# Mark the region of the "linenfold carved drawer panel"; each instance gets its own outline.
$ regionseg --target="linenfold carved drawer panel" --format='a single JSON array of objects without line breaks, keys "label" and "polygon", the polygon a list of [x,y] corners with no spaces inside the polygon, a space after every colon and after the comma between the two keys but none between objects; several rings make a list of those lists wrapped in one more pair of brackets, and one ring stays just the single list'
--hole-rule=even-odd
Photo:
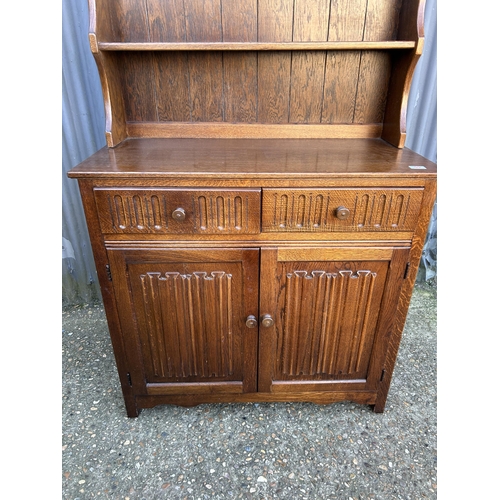
[{"label": "linenfold carved drawer panel", "polygon": [[262,198],[262,232],[269,232],[314,231],[318,232],[341,231],[413,231],[417,224],[424,188],[366,188],[360,189],[338,188],[335,189],[263,189]]},{"label": "linenfold carved drawer panel", "polygon": [[255,234],[260,232],[260,189],[221,189],[157,188],[153,189],[135,188],[94,188],[94,194],[102,232],[106,234],[135,234],[139,233],[150,234]]}]

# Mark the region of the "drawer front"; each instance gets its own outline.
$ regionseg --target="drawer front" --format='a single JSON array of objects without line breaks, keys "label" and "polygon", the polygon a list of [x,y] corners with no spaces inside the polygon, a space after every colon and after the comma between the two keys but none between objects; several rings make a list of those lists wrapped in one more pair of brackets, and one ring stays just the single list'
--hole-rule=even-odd
[{"label": "drawer front", "polygon": [[417,223],[423,195],[423,188],[365,188],[361,189],[340,188],[336,189],[263,189],[262,198],[262,232],[301,232],[364,231],[413,231]]},{"label": "drawer front", "polygon": [[94,188],[94,194],[102,232],[106,234],[255,234],[260,232],[260,189],[205,189],[161,188],[148,189],[140,188]]}]

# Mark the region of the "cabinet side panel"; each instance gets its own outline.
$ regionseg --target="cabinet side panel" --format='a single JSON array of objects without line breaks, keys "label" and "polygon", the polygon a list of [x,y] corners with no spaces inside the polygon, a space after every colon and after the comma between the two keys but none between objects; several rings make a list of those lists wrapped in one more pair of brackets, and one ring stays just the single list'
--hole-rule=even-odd
[{"label": "cabinet side panel", "polygon": [[399,347],[404,328],[412,293],[416,278],[429,223],[433,208],[436,194],[436,183],[432,181],[427,182],[418,223],[409,256],[400,251],[401,256],[400,260],[404,261],[403,257],[406,257],[406,263],[409,260],[410,265],[404,280],[402,280],[401,291],[397,298],[397,311],[392,320],[392,331],[387,346],[385,359],[383,361],[386,375],[380,383],[378,389],[377,403],[374,410],[381,413],[384,409],[396,361]]}]

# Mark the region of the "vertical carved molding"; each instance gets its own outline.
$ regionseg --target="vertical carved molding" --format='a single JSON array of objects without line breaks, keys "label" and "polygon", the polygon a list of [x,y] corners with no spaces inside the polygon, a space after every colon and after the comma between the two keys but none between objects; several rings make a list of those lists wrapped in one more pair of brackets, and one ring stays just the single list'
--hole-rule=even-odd
[{"label": "vertical carved molding", "polygon": [[205,196],[200,196],[198,199],[198,210],[199,228],[202,230],[207,230],[208,228],[208,220],[209,220],[207,200]]},{"label": "vertical carved molding", "polygon": [[143,304],[146,318],[145,330],[142,334],[143,344],[151,361],[151,368],[156,378],[217,377],[225,377],[231,375],[234,369],[234,346],[232,301],[232,275],[221,271],[214,271],[209,274],[205,272],[195,272],[191,274],[182,274],[175,272],[159,273],[153,272],[140,275]]},{"label": "vertical carved molding", "polygon": [[373,340],[373,331],[369,331],[370,315],[372,311],[373,293],[377,274],[367,270],[359,270],[356,274],[351,271],[341,271],[337,273],[296,271],[286,274],[284,286],[284,304],[283,329],[277,340],[278,364],[278,372],[288,376],[314,375],[347,376],[359,373],[364,376],[368,367],[365,362]]},{"label": "vertical carved molding", "polygon": [[162,326],[162,319],[158,309],[154,305],[159,301],[158,280],[160,273],[150,273],[146,276],[141,276],[141,284],[142,294],[147,325],[148,339],[148,354],[151,360],[153,371],[155,376],[171,376],[171,368],[168,364],[168,359],[165,352],[163,338],[161,334]]},{"label": "vertical carved molding", "polygon": [[[264,232],[288,231],[396,231],[413,230],[419,215],[423,191],[419,189],[409,189],[363,190],[298,190],[280,189],[263,191],[263,201],[262,228]],[[336,209],[340,206],[345,206],[350,210],[351,216],[346,219],[339,219],[336,215]]]},{"label": "vertical carved molding", "polygon": [[[185,234],[191,232],[211,234],[234,234],[243,233],[256,234],[260,232],[260,210],[261,204],[260,189],[222,190],[142,189],[102,189],[94,189],[94,192],[102,233],[120,233]],[[186,212],[185,220],[179,221],[172,219],[172,212],[181,206]]]},{"label": "vertical carved molding", "polygon": [[193,204],[196,210],[196,218],[199,230],[214,233],[231,233],[245,231],[249,231],[249,220],[250,216],[249,209],[249,198],[246,196],[203,196],[193,197]]},{"label": "vertical carved molding", "polygon": [[168,221],[166,203],[166,197],[162,195],[144,196],[136,195],[108,194],[106,198],[112,232],[143,231],[150,229],[157,231],[164,231],[168,229]]}]

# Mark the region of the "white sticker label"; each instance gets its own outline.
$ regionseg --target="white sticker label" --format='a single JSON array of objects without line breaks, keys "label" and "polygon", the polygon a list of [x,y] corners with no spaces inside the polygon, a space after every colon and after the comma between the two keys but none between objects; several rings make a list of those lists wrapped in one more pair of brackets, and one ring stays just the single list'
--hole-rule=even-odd
[{"label": "white sticker label", "polygon": [[426,169],[426,167],[424,166],[414,166],[410,165],[409,168],[412,169]]}]

